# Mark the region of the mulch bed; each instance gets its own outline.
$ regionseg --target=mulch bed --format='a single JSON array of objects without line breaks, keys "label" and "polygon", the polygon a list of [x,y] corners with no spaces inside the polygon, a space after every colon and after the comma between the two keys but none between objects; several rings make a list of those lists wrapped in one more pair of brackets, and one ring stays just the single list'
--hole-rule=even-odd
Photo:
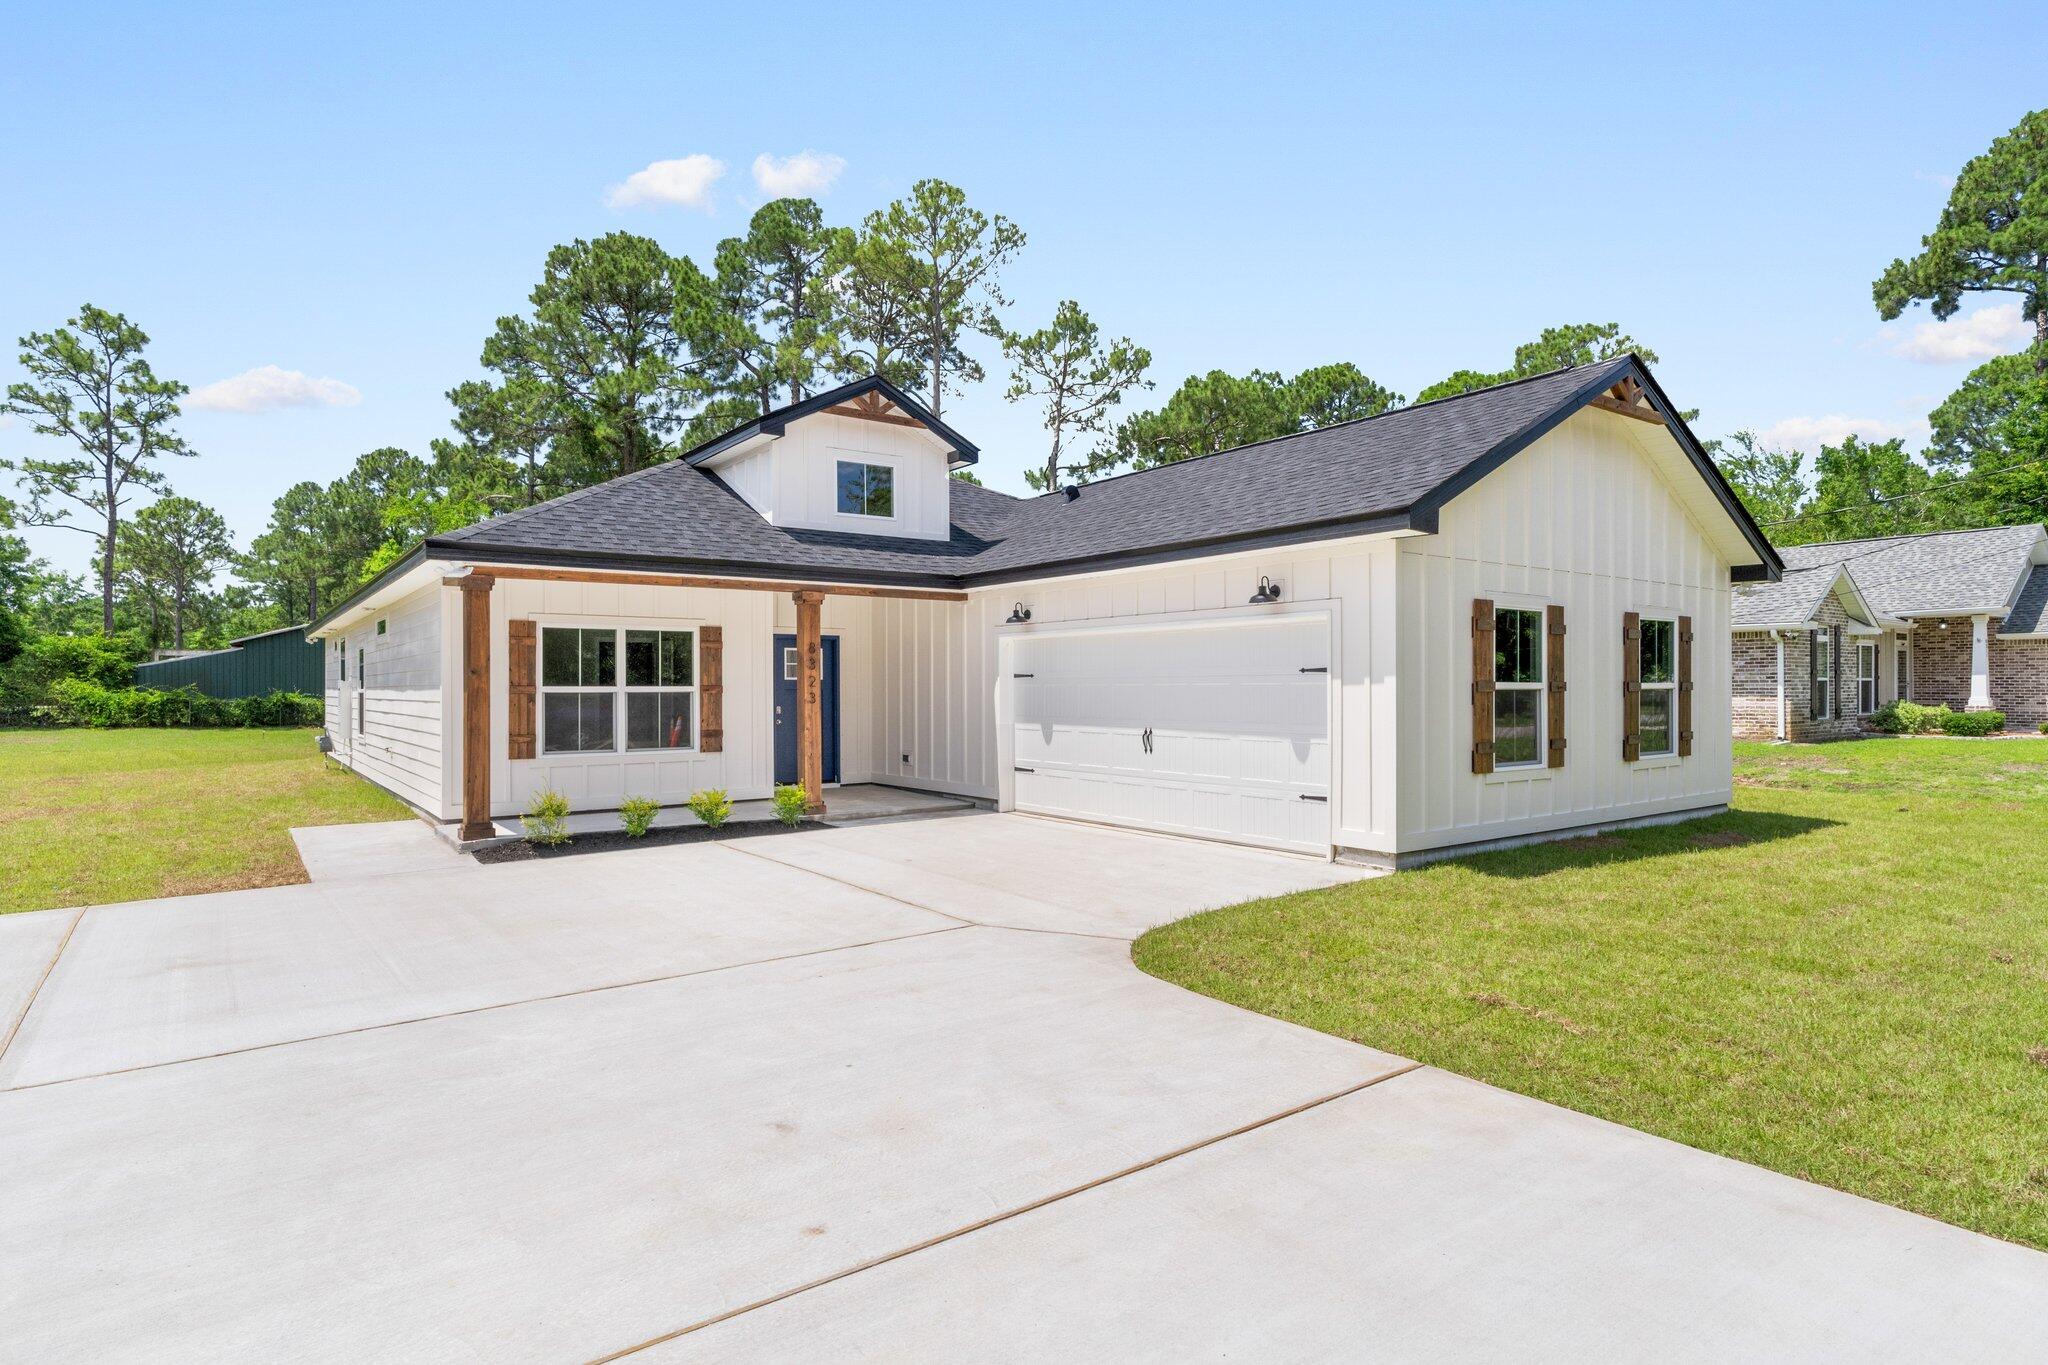
[{"label": "mulch bed", "polygon": [[543,846],[524,840],[482,848],[472,855],[479,863],[489,865],[667,845],[688,844],[796,834],[828,827],[812,820],[793,827],[778,822],[751,822],[715,830],[701,825],[657,828],[638,838],[628,837],[622,830],[576,835],[565,845]]}]

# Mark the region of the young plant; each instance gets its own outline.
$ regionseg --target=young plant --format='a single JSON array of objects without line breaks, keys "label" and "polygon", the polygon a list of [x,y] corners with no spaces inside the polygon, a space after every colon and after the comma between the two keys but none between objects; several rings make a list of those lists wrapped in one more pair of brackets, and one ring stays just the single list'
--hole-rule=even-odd
[{"label": "young plant", "polygon": [[569,798],[554,789],[543,789],[534,796],[522,818],[527,839],[536,845],[555,846],[569,842],[570,838],[566,823],[570,810]]},{"label": "young plant", "polygon": [[705,826],[714,830],[724,825],[729,819],[733,810],[733,804],[727,792],[721,789],[705,789],[695,793],[688,799],[687,806]]},{"label": "young plant", "polygon": [[642,838],[649,832],[660,809],[660,803],[651,797],[637,796],[622,801],[619,813],[625,834],[631,838]]},{"label": "young plant", "polygon": [[808,802],[807,792],[803,786],[795,784],[776,785],[773,792],[773,802],[776,815],[786,826],[795,827],[803,820]]}]

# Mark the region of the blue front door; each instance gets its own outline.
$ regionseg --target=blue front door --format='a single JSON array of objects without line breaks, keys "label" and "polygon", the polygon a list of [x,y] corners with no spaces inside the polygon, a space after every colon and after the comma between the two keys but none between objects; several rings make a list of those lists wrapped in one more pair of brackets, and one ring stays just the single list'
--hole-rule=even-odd
[{"label": "blue front door", "polygon": [[[799,664],[794,634],[779,634],[774,637],[774,717],[775,783],[792,785],[800,781],[798,754],[798,690]],[[822,781],[833,784],[840,780],[839,741],[840,720],[839,699],[839,640],[830,635],[822,637],[821,683]]]}]

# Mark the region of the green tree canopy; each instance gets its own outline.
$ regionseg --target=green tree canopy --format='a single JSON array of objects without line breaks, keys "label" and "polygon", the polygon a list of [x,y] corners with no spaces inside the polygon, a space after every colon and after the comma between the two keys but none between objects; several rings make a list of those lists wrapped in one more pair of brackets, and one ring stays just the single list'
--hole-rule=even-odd
[{"label": "green tree canopy", "polygon": [[1933,232],[1922,238],[1919,255],[1893,261],[1873,284],[1873,298],[1881,318],[1894,320],[1912,303],[1927,302],[1937,320],[1953,316],[1966,293],[2005,292],[2021,296],[2023,316],[2035,326],[2034,364],[2039,372],[2048,373],[2048,110],[2029,112],[2011,131],[1963,166]]},{"label": "green tree canopy", "polygon": [[908,343],[905,349],[921,364],[927,405],[934,416],[942,416],[946,395],[985,377],[981,365],[963,349],[964,334],[973,331],[1000,338],[1003,330],[997,311],[1009,303],[999,288],[1000,273],[1024,245],[1025,233],[1002,215],[991,216],[969,205],[963,191],[939,179],[916,181],[908,195],[866,216],[852,259],[853,269],[875,272],[860,290],[894,295],[894,310]]},{"label": "green tree canopy", "polygon": [[818,203],[809,199],[777,199],[755,211],[746,236],[724,239],[716,249],[714,277],[694,270],[684,271],[679,291],[677,327],[701,361],[711,382],[725,395],[750,397],[764,413],[778,405],[778,388],[789,402],[801,401],[839,350],[831,331],[834,315],[819,286],[855,236],[849,229],[826,226]]},{"label": "green tree canopy", "polygon": [[1428,402],[1571,366],[1591,364],[1633,352],[1647,364],[1657,364],[1657,354],[1620,331],[1618,323],[1581,323],[1545,328],[1536,340],[1517,347],[1509,369],[1496,372],[1461,369],[1423,390],[1415,401]]},{"label": "green tree canopy", "polygon": [[[67,326],[20,338],[20,361],[29,379],[9,385],[0,411],[25,417],[34,432],[70,442],[76,453],[58,457],[0,461],[0,468],[17,472],[28,497],[24,524],[61,527],[86,533],[94,539],[100,568],[103,634],[113,632],[118,548],[122,509],[137,491],[163,488],[166,475],[155,462],[166,456],[189,456],[194,453],[172,429],[186,385],[156,377],[143,353],[150,338],[126,317],[85,304]],[[73,509],[83,509],[93,520],[91,526],[72,523]]]},{"label": "green tree canopy", "polygon": [[1103,431],[1109,412],[1131,389],[1152,387],[1144,375],[1152,360],[1149,352],[1126,337],[1104,342],[1096,324],[1074,300],[1060,302],[1050,326],[1028,333],[1009,332],[1003,338],[1003,351],[1012,364],[1011,380],[1004,396],[1011,401],[1033,398],[1042,404],[1050,445],[1044,465],[1025,472],[1027,483],[1039,490],[1059,488],[1070,440]]},{"label": "green tree canopy", "polygon": [[457,429],[488,433],[514,447],[544,445],[557,482],[572,489],[635,471],[667,456],[706,386],[677,326],[679,296],[702,277],[688,261],[672,257],[651,239],[618,232],[552,249],[545,262],[542,279],[530,295],[530,315],[501,317],[482,351],[482,365],[498,377],[494,383],[456,387]]},{"label": "green tree canopy", "polygon": [[1792,522],[1808,494],[1803,475],[1804,456],[1798,451],[1766,447],[1752,431],[1738,431],[1716,453],[1720,471],[1767,536],[1788,543],[1800,543]]},{"label": "green tree canopy", "polygon": [[1838,445],[1825,445],[1815,460],[1815,479],[1812,496],[1800,510],[1798,522],[1771,530],[1772,538],[1786,544],[1882,537],[1943,528],[1947,523],[1942,482],[1907,452],[1901,439],[1870,443],[1851,434]]},{"label": "green tree canopy", "polygon": [[235,557],[224,519],[215,511],[190,498],[169,495],[139,510],[129,525],[120,547],[121,567],[141,582],[152,596],[163,603],[170,613],[172,648],[185,648],[188,611],[210,586],[215,573]]},{"label": "green tree canopy", "polygon": [[1346,362],[1308,368],[1289,380],[1275,372],[1255,370],[1241,377],[1219,370],[1188,378],[1160,409],[1132,415],[1117,427],[1113,444],[1089,464],[1090,474],[1103,474],[1119,467],[1148,468],[1383,412],[1401,403],[1401,398]]}]

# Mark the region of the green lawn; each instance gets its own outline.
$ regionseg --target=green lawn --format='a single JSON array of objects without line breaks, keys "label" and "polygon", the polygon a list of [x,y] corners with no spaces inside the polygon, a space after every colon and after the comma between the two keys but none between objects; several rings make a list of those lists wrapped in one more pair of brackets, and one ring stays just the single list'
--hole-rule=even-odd
[{"label": "green lawn", "polygon": [[1736,811],[1708,820],[1483,855],[1359,884],[1230,907],[1152,931],[1134,950],[1142,969],[1197,991],[1611,1120],[2048,1250],[2048,741],[1866,740],[1819,746],[1736,746]]},{"label": "green lawn", "polygon": [[305,881],[306,877],[288,831],[293,826],[399,819],[409,814],[401,803],[318,755],[311,730],[33,730],[0,732],[0,913]]}]

